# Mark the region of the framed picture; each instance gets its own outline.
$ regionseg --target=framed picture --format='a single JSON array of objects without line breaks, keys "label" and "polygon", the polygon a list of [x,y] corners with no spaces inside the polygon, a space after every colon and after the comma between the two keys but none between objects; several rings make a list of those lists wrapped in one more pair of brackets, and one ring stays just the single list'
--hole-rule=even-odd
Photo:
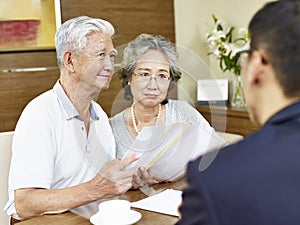
[{"label": "framed picture", "polygon": [[0,51],[21,51],[34,50],[55,49],[54,40],[55,33],[61,23],[60,0],[0,0]]}]

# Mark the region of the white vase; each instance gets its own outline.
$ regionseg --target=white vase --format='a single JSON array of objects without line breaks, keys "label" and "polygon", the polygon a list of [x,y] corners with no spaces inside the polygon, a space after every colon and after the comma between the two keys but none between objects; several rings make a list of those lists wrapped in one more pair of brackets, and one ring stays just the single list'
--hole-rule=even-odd
[{"label": "white vase", "polygon": [[232,82],[233,82],[233,91],[231,101],[231,106],[237,108],[241,108],[245,107],[245,102],[242,90],[241,81],[241,76],[235,75],[235,76]]}]

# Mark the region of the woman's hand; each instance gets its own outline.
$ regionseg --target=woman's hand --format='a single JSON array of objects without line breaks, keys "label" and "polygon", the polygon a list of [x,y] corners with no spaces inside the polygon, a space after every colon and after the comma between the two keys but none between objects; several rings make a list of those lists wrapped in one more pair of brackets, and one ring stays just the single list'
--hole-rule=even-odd
[{"label": "woman's hand", "polygon": [[136,189],[143,186],[147,184],[149,185],[159,183],[165,181],[163,180],[158,178],[152,175],[142,166],[140,168],[139,166],[137,173],[133,175],[132,184],[132,188],[135,189]]}]

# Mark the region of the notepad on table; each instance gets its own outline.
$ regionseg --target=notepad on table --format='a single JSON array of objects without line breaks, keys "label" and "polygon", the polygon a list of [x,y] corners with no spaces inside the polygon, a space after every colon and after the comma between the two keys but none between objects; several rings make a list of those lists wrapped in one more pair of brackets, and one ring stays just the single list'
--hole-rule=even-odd
[{"label": "notepad on table", "polygon": [[171,189],[166,189],[166,190],[154,195],[138,201],[137,202],[133,202],[131,203],[131,207],[142,209],[159,213],[175,216],[179,216],[178,209],[179,205],[181,204],[182,198],[182,191]]}]

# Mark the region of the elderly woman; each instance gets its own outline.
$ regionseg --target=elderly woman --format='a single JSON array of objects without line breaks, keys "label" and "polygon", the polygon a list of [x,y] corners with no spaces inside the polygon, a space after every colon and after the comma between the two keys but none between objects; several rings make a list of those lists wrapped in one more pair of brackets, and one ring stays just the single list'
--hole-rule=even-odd
[{"label": "elderly woman", "polygon": [[176,65],[177,61],[177,53],[173,44],[165,38],[161,36],[145,34],[141,34],[124,49],[120,75],[125,92],[125,98],[132,99],[132,105],[109,120],[111,124],[115,138],[117,147],[117,157],[122,158],[136,137],[141,131],[145,127],[163,125],[167,125],[175,122],[192,123],[197,123],[205,130],[218,138],[218,134],[214,130],[199,112],[187,103],[183,101],[167,99],[168,92],[181,77],[181,73]]}]

